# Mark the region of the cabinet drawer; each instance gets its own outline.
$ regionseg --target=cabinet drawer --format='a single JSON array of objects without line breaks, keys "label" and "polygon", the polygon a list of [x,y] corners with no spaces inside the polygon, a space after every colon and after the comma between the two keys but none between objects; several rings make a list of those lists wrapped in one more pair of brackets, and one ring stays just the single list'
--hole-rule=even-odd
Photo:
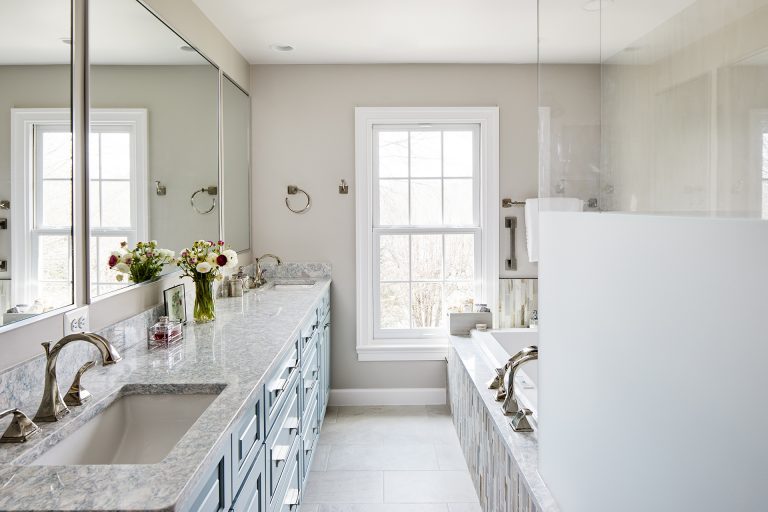
[{"label": "cabinet drawer", "polygon": [[301,351],[302,357],[305,352],[309,349],[310,345],[313,341],[319,329],[319,322],[318,318],[313,314],[310,319],[304,326],[301,330]]},{"label": "cabinet drawer", "polygon": [[302,450],[303,448],[302,461],[303,468],[302,477],[302,481],[306,480],[317,443],[320,428],[318,420],[319,409],[318,404],[319,388],[311,397],[302,425]]},{"label": "cabinet drawer", "polygon": [[263,387],[255,400],[251,401],[244,416],[233,430],[232,445],[233,477],[233,488],[237,489],[250,469],[264,441],[264,414],[263,410],[264,400]]},{"label": "cabinet drawer", "polygon": [[317,388],[319,388],[319,376],[318,351],[315,345],[313,345],[307,359],[303,359],[301,372],[302,380],[302,390],[303,394],[302,399],[302,415],[306,413],[307,408],[310,398]]},{"label": "cabinet drawer", "polygon": [[318,328],[322,328],[322,321],[330,310],[330,290],[327,290],[323,295],[317,308],[316,312],[318,320]]},{"label": "cabinet drawer", "polygon": [[287,399],[283,405],[273,428],[270,432],[266,443],[268,476],[270,497],[274,496],[280,482],[281,477],[286,468],[290,465],[290,453],[297,443],[300,421],[299,401],[300,385],[300,378],[294,378]]},{"label": "cabinet drawer", "polygon": [[299,364],[299,339],[296,339],[292,344],[290,349],[280,360],[274,372],[267,380],[265,396],[265,404],[266,428],[268,434],[271,431],[285,397],[289,394],[289,389],[293,382],[293,377],[298,374]]},{"label": "cabinet drawer", "polygon": [[229,489],[229,482],[227,476],[229,468],[229,454],[223,456],[211,471],[204,481],[204,483],[198,487],[197,493],[192,500],[190,506],[183,509],[199,512],[217,512],[224,511],[228,509],[231,496]]},{"label": "cabinet drawer", "polygon": [[299,443],[296,444],[290,454],[288,468],[270,505],[270,512],[297,512],[299,508],[301,492],[300,481],[300,458]]},{"label": "cabinet drawer", "polygon": [[243,483],[237,493],[230,512],[266,512],[266,471],[265,454],[266,450],[259,450],[260,446],[253,449],[258,451],[258,455],[250,466],[244,473]]}]

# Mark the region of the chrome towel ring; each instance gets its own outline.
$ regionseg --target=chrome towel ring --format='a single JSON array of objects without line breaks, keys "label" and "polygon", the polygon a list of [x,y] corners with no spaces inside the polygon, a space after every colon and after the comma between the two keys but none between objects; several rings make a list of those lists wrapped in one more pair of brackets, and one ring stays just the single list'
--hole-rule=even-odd
[{"label": "chrome towel ring", "polygon": [[290,205],[288,196],[285,199],[285,203],[288,209],[292,212],[298,214],[302,214],[306,212],[310,209],[311,205],[311,198],[309,194],[305,191],[293,185],[289,185],[287,188],[287,193],[290,195],[295,195],[302,192],[306,198],[307,204],[302,208],[297,210],[292,208]]},{"label": "chrome towel ring", "polygon": [[[198,213],[202,215],[208,214],[212,212],[215,208],[217,203],[216,196],[218,192],[218,187],[214,186],[210,186],[208,187],[204,187],[193,192],[190,201],[192,208]],[[212,205],[206,210],[202,210],[197,207],[195,203],[195,198],[198,194],[208,192],[208,195],[212,196]]]}]

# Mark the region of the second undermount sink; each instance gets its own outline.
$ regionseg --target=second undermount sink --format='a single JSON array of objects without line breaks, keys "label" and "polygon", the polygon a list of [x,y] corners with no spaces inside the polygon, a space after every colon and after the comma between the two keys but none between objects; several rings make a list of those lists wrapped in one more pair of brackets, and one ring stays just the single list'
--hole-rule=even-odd
[{"label": "second undermount sink", "polygon": [[316,284],[316,280],[306,279],[295,279],[291,280],[282,280],[274,282],[272,288],[275,290],[296,290],[312,288]]},{"label": "second undermount sink", "polygon": [[132,394],[120,397],[103,411],[52,447],[31,464],[35,465],[55,465],[150,464],[161,462],[219,394],[216,393],[197,394]]}]

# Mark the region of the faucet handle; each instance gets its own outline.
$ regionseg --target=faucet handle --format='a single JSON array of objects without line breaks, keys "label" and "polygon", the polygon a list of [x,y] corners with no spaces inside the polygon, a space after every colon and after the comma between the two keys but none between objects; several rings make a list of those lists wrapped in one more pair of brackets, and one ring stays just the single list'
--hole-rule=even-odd
[{"label": "faucet handle", "polygon": [[0,443],[21,443],[25,442],[31,437],[40,432],[41,428],[31,420],[21,411],[17,408],[0,411],[0,419],[13,413],[13,419],[3,435],[0,439]]},{"label": "faucet handle", "polygon": [[528,420],[527,417],[532,414],[531,409],[523,408],[518,411],[515,415],[510,422],[510,424],[515,432],[533,432],[533,429]]},{"label": "faucet handle", "polygon": [[91,393],[81,386],[81,378],[84,373],[96,365],[96,361],[88,361],[77,371],[72,384],[69,389],[64,398],[65,405],[74,406],[81,406],[92,397]]}]

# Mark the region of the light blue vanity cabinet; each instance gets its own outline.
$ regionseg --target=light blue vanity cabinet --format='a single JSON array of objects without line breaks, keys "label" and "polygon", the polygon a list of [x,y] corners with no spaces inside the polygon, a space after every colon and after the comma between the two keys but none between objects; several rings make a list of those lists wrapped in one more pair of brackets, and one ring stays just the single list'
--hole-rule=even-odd
[{"label": "light blue vanity cabinet", "polygon": [[180,510],[206,512],[296,512],[302,498],[306,480],[315,450],[327,404],[330,385],[330,295],[327,291],[319,300],[311,316],[302,326],[297,337],[277,360],[274,369],[257,391],[253,393],[229,434],[229,442],[221,452],[216,467],[210,469],[205,478],[193,491],[188,505],[182,506]]}]

